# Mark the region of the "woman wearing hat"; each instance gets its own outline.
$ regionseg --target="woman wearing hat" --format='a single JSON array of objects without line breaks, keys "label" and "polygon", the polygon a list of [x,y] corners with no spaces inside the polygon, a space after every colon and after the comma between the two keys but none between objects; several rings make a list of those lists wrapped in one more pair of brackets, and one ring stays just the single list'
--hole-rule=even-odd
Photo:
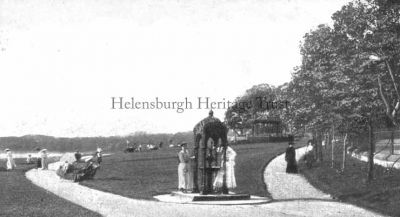
[{"label": "woman wearing hat", "polygon": [[187,143],[185,142],[183,142],[179,145],[181,146],[181,150],[178,154],[179,163],[178,168],[178,186],[179,190],[185,193],[186,193],[190,186],[189,185],[190,179],[189,166],[189,162],[190,158],[189,153],[187,149]]},{"label": "woman wearing hat", "polygon": [[41,169],[43,170],[47,170],[48,168],[48,158],[47,149],[42,149],[40,153],[41,161]]},{"label": "woman wearing hat", "polygon": [[228,145],[227,144],[226,153],[226,168],[224,167],[223,154],[223,147],[221,146],[220,145],[219,150],[221,158],[221,168],[218,172],[213,184],[214,188],[220,191],[223,185],[223,178],[224,172],[226,175],[226,185],[228,189],[231,189],[236,188],[236,182],[234,169],[235,165],[235,160],[237,153]]},{"label": "woman wearing hat", "polygon": [[41,151],[42,149],[38,147],[39,148],[36,148],[37,153],[36,158],[36,168],[38,169],[42,167],[41,164],[42,160],[41,162]]},{"label": "woman wearing hat", "polygon": [[296,158],[296,152],[294,147],[293,146],[294,142],[290,137],[289,140],[289,147],[286,149],[285,160],[287,163],[286,172],[289,173],[296,173],[298,172]]},{"label": "woman wearing hat", "polygon": [[96,152],[97,162],[99,165],[102,161],[102,149],[101,148],[97,148]]},{"label": "woman wearing hat", "polygon": [[6,153],[7,160],[6,167],[7,165],[7,170],[12,170],[16,168],[16,165],[12,155],[12,151],[11,153],[10,149],[5,149]]}]

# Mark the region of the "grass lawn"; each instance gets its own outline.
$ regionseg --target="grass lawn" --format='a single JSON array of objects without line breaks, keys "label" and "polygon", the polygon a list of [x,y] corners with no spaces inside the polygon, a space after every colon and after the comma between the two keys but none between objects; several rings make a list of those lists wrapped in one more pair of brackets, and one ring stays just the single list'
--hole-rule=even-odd
[{"label": "grass lawn", "polygon": [[16,159],[17,170],[8,172],[3,170],[6,164],[6,160],[0,160],[0,216],[39,217],[46,217],[44,216],[55,217],[72,216],[77,217],[82,216],[97,217],[102,216],[98,214],[60,198],[57,196],[31,183],[25,176],[25,172],[36,165],[23,164],[25,159]]},{"label": "grass lawn", "polygon": [[[80,184],[93,188],[122,195],[127,197],[153,200],[154,195],[169,193],[172,191],[177,190],[178,182],[177,170],[178,162],[177,156],[178,148],[166,148],[159,150],[146,152],[124,153],[117,153],[103,159],[103,163],[94,180],[85,181]],[[287,143],[262,143],[258,144],[244,144],[232,146],[237,153],[235,170],[237,183],[236,193],[248,193],[253,195],[266,196],[268,195],[263,182],[262,177],[263,168],[269,160],[286,149]]]},{"label": "grass lawn", "polygon": [[[388,215],[395,216],[400,216],[400,171],[395,169],[393,171],[389,171],[382,167],[375,165],[375,178],[371,183],[367,184],[367,171],[368,167],[366,162],[363,162],[348,156],[347,159],[346,169],[344,173],[340,173],[335,169],[331,169],[330,158],[330,146],[324,152],[325,162],[315,164],[315,166],[311,169],[306,169],[304,163],[300,163],[300,171],[308,180],[311,184],[327,193],[332,195],[339,200],[347,202]],[[336,166],[339,167],[340,154],[335,157]],[[340,153],[340,151],[334,153]]]}]

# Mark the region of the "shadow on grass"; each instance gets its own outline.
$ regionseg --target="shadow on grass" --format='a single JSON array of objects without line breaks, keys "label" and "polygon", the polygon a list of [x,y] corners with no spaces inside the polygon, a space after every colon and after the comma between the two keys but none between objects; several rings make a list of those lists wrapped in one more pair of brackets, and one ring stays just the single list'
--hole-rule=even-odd
[{"label": "shadow on grass", "polygon": [[285,202],[302,201],[311,201],[328,202],[341,202],[333,199],[327,199],[329,198],[325,199],[311,198],[291,198],[289,199],[272,199],[271,202]]},{"label": "shadow on grass", "polygon": [[[116,153],[103,160],[101,168],[98,172],[93,180],[81,182],[81,184],[92,188],[133,198],[140,199],[155,200],[153,197],[160,194],[167,194],[178,189],[178,176],[177,171],[178,165],[177,154],[179,150],[175,149],[162,149],[152,152]],[[264,169],[268,162],[279,154],[284,152],[288,143],[259,143],[257,144],[244,144],[231,146],[237,153],[235,169],[237,188],[233,190],[237,193],[242,193],[265,197],[269,196],[263,179]]]},{"label": "shadow on grass", "polygon": [[127,180],[119,177],[108,177],[106,178],[98,178],[95,180],[102,181],[120,181]]},{"label": "shadow on grass", "polygon": [[177,156],[168,156],[170,157],[165,157],[149,158],[145,158],[133,159],[129,159],[125,160],[125,159],[115,161],[115,160],[112,162],[135,162],[135,161],[139,162],[148,161],[161,160],[172,159],[176,159],[177,163],[178,161],[178,160]]},{"label": "shadow on grass", "polygon": [[[302,161],[299,165],[301,168],[300,173],[303,174],[312,185],[326,193],[331,195],[338,200],[345,202],[387,215],[396,216],[400,216],[400,170],[394,170],[388,174],[386,168],[376,165],[374,167],[374,179],[368,183],[368,163],[360,161],[347,155],[345,172],[339,171],[342,161],[342,155],[334,155],[334,163],[335,167],[331,168],[330,157],[322,162],[318,162],[309,170]],[[331,146],[323,150],[325,156],[331,156]],[[335,146],[336,153],[342,153],[342,146]]]},{"label": "shadow on grass", "polygon": [[[25,172],[35,167],[35,164],[28,164],[24,163],[24,159],[15,159],[17,166],[16,170],[1,172],[0,178],[0,190],[1,194],[0,199],[0,216],[10,216],[29,217],[33,216],[42,217],[53,217],[51,216],[64,217],[70,216],[79,217],[87,216],[92,217],[99,217],[100,215],[61,198],[35,185],[25,177]],[[0,165],[5,165],[6,161],[4,160],[0,160]]]}]

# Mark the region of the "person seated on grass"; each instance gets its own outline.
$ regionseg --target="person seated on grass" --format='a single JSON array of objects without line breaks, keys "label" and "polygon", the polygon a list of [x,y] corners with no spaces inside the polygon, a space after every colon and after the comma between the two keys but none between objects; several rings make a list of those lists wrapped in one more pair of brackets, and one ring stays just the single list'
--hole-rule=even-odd
[{"label": "person seated on grass", "polygon": [[98,168],[99,170],[100,164],[96,162],[89,162],[83,171],[82,171],[84,175],[81,177],[84,179],[93,179],[97,171]]},{"label": "person seated on grass", "polygon": [[56,174],[62,178],[66,178],[66,174],[70,172],[71,172],[71,168],[72,168],[70,164],[69,165],[68,161],[64,161],[66,162],[62,163],[56,171]]},{"label": "person seated on grass", "polygon": [[76,161],[80,161],[82,157],[82,154],[78,151],[80,150],[76,150],[75,154],[74,154]]},{"label": "person seated on grass", "polygon": [[93,179],[99,166],[98,162],[95,160],[91,160],[87,162],[79,161],[81,162],[75,161],[71,164],[66,161],[60,165],[56,172],[56,174],[60,177],[64,179],[71,180],[75,182],[83,181],[84,180]]},{"label": "person seated on grass", "polygon": [[102,149],[101,148],[97,148],[95,155],[98,165],[99,164],[102,162],[102,155],[103,157]]},{"label": "person seated on grass", "polygon": [[93,179],[94,175],[95,176],[97,169],[99,169],[100,165],[99,160],[99,156],[98,158],[97,155],[95,156],[87,162],[85,163],[80,162],[76,162],[73,164],[74,168],[73,174],[74,172],[73,180],[76,182],[85,180],[89,179]]}]

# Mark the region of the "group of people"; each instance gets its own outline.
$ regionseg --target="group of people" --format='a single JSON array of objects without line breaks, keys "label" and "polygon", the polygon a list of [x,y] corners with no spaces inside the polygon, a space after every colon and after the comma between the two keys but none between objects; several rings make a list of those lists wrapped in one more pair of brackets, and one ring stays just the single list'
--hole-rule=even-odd
[{"label": "group of people", "polygon": [[[287,163],[286,172],[289,173],[297,173],[298,171],[296,157],[296,152],[294,146],[293,148],[294,142],[294,141],[293,137],[289,137],[289,146],[286,150],[285,159]],[[310,139],[307,143],[305,150],[304,161],[307,167],[310,168],[312,167],[312,164],[315,160],[313,151],[315,144],[316,146],[316,142],[314,139]],[[323,140],[321,145],[325,146],[325,140]]]},{"label": "group of people", "polygon": [[37,157],[38,155],[37,160],[37,167],[38,169],[47,170],[48,168],[48,158],[47,149],[38,149],[39,153],[38,151]]},{"label": "group of people", "polygon": [[[48,158],[47,149],[37,149],[38,151],[37,162],[36,164],[38,169],[48,169]],[[6,166],[7,170],[12,170],[16,168],[16,164],[14,159],[13,156],[12,151],[8,148],[5,149],[6,155]],[[29,164],[33,163],[33,159],[31,155],[32,154],[29,154],[26,160],[26,163]]]},{"label": "group of people", "polygon": [[62,157],[61,159],[62,163],[58,169],[56,170],[56,174],[62,178],[72,180],[75,182],[81,181],[87,179],[92,179],[95,175],[98,168],[99,168],[102,161],[102,156],[103,156],[101,148],[97,148],[96,152],[90,156],[82,157],[82,154],[77,149],[73,156],[73,160],[69,158],[70,154],[67,158],[69,160],[66,160]]},{"label": "group of people", "polygon": [[[227,188],[232,189],[236,187],[236,182],[234,168],[235,164],[236,152],[229,146],[227,146],[226,151],[226,163],[224,168],[223,153],[223,147],[221,146],[217,147],[211,144],[210,149],[216,151],[216,157],[220,159],[215,162],[219,162],[219,170],[214,172],[212,181],[213,189],[218,190],[222,188],[223,184],[223,177],[226,173],[226,182]],[[178,169],[178,189],[183,192],[186,193],[193,188],[193,179],[192,168],[190,162],[191,159],[195,159],[195,156],[191,156],[187,148],[187,142],[183,142],[179,146],[182,148],[178,154],[178,162],[179,160]]]}]

